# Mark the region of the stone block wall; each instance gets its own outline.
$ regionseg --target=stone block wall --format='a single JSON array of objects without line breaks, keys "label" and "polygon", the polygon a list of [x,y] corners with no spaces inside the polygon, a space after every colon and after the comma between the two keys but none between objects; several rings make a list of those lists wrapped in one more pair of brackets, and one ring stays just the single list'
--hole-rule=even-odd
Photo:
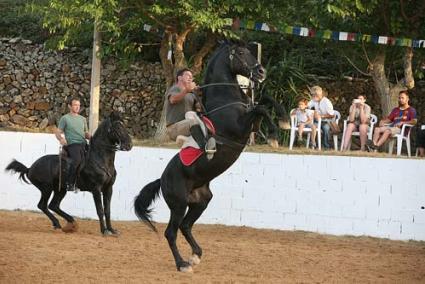
[{"label": "stone block wall", "polygon": [[[43,45],[35,44],[25,40],[0,38],[0,127],[21,127],[36,130],[48,131],[55,124],[62,114],[67,113],[67,99],[72,96],[79,96],[82,100],[82,115],[89,116],[91,62],[89,54],[81,50],[71,49],[59,52],[46,50]],[[127,69],[120,68],[116,60],[104,59],[102,63],[101,77],[100,112],[101,117],[108,114],[112,109],[121,111],[132,135],[139,138],[146,138],[153,133],[159,120],[163,104],[163,96],[165,89],[165,82],[160,64],[140,62],[131,66]]]}]

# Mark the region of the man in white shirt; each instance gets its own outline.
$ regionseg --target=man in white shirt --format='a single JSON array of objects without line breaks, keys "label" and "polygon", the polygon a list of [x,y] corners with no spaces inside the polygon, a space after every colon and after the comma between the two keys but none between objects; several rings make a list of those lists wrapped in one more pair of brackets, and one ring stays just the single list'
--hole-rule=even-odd
[{"label": "man in white shirt", "polygon": [[330,137],[330,127],[329,123],[335,116],[332,103],[329,99],[323,96],[323,89],[319,86],[315,86],[310,89],[312,100],[308,104],[308,108],[313,108],[316,112],[315,116],[316,120],[321,116],[321,128],[323,131],[323,136],[322,141],[325,149],[330,149],[329,141]]}]

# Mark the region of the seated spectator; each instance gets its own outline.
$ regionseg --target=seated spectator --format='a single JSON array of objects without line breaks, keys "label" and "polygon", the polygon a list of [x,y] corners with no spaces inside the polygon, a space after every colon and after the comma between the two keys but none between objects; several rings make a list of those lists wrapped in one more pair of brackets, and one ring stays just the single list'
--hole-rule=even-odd
[{"label": "seated spectator", "polygon": [[329,123],[335,116],[332,103],[328,98],[324,97],[322,89],[320,86],[315,86],[311,88],[312,100],[308,104],[308,108],[312,108],[316,111],[315,116],[316,121],[320,116],[322,120],[321,123],[321,129],[323,130],[323,134],[322,138],[324,149],[330,149],[330,143],[329,145],[330,135],[330,127]]},{"label": "seated spectator", "polygon": [[367,134],[368,130],[371,111],[370,106],[365,103],[366,99],[365,95],[358,95],[356,99],[354,99],[351,106],[350,105],[349,114],[347,128],[346,127],[345,141],[342,141],[343,145],[343,151],[348,150],[348,146],[350,142],[351,138],[352,132],[359,131],[360,139],[361,151],[365,151],[365,148],[367,140]]},{"label": "seated spectator", "polygon": [[308,127],[312,129],[311,134],[311,146],[314,150],[316,147],[315,139],[316,135],[316,126],[314,123],[314,111],[310,109],[307,109],[308,100],[304,99],[300,99],[298,103],[298,108],[294,110],[291,114],[296,116],[297,120],[298,134],[298,138],[297,143],[299,146],[303,144],[304,143],[302,135],[305,127]]},{"label": "seated spectator", "polygon": [[373,141],[368,141],[367,148],[368,146],[369,151],[375,151],[382,145],[390,138],[394,135],[401,133],[401,128],[403,124],[410,124],[415,125],[417,121],[416,116],[416,110],[409,105],[409,96],[407,91],[400,91],[398,100],[399,106],[393,109],[388,117],[381,120],[378,127],[374,130]]},{"label": "seated spectator", "polygon": [[418,129],[417,134],[417,138],[418,156],[421,157],[425,157],[425,125],[422,125],[421,129]]}]

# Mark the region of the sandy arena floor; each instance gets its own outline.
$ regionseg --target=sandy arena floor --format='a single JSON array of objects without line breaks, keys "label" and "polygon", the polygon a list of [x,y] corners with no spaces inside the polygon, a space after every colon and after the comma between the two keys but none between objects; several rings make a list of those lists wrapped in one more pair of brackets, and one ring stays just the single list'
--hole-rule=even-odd
[{"label": "sandy arena floor", "polygon": [[[121,231],[120,237],[101,237],[98,228],[98,222],[93,220],[78,220],[80,228],[77,233],[69,234],[53,230],[47,217],[39,213],[16,211],[0,211],[0,283],[184,283],[290,283],[294,282],[315,283],[425,283],[425,242],[402,242],[371,238],[335,237],[303,232],[292,232],[269,230],[260,230],[243,227],[232,227],[217,225],[195,225],[194,233],[204,250],[204,255],[200,264],[194,268],[194,274],[185,274],[176,272],[173,259],[163,234],[165,224],[157,224],[160,234],[156,235],[143,224],[136,222],[114,222],[115,228]],[[189,248],[180,234],[178,239],[182,254],[187,257],[191,254]]]}]

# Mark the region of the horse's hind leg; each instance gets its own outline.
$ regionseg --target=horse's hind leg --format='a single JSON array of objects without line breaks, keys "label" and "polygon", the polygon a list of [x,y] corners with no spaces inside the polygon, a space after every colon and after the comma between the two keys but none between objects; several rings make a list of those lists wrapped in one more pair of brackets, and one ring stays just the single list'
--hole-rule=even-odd
[{"label": "horse's hind leg", "polygon": [[74,218],[60,209],[60,204],[66,194],[66,190],[63,188],[59,191],[55,191],[54,195],[50,203],[49,204],[49,209],[55,212],[63,218],[68,222],[70,223],[74,223]]},{"label": "horse's hind leg", "polygon": [[189,262],[184,261],[179,252],[176,244],[177,234],[179,228],[181,224],[185,214],[187,208],[186,191],[186,187],[185,182],[183,178],[176,178],[172,187],[170,189],[166,182],[161,184],[162,192],[165,200],[171,212],[169,222],[164,234],[168,242],[170,248],[174,257],[176,265],[178,271],[187,272],[193,271]]},{"label": "horse's hind leg", "polygon": [[197,243],[192,234],[192,229],[193,225],[198,219],[202,214],[207,207],[209,203],[213,196],[209,188],[209,184],[207,184],[202,187],[193,190],[189,196],[189,209],[180,226],[180,229],[185,238],[190,245],[192,249],[192,256],[189,260],[190,265],[195,265],[200,263],[200,259],[202,255],[202,249]]},{"label": "horse's hind leg", "polygon": [[58,220],[48,209],[48,208],[47,204],[52,192],[48,185],[34,181],[31,182],[41,191],[41,198],[38,204],[38,208],[44,213],[48,216],[47,217],[51,220],[54,229],[58,229],[62,228]]}]

